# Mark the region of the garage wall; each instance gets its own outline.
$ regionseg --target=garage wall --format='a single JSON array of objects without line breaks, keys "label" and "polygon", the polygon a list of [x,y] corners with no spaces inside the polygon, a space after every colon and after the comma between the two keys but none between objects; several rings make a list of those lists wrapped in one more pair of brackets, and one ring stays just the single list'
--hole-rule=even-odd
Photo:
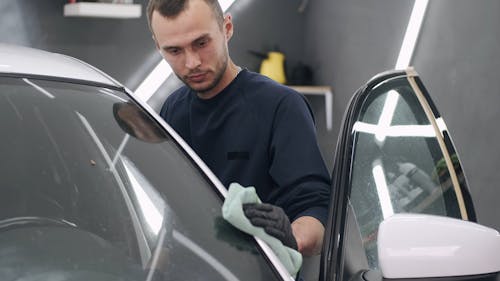
[{"label": "garage wall", "polygon": [[[413,3],[413,1],[403,1],[397,0],[375,1],[352,0],[348,1],[336,0],[326,0],[322,1],[310,1],[306,16],[305,49],[305,55],[309,64],[314,65],[317,84],[332,86],[334,95],[333,108],[333,130],[329,132],[324,130],[324,126],[319,126],[320,142],[327,164],[331,168],[333,164],[333,155],[341,120],[350,98],[361,85],[379,72],[394,68]],[[319,105],[322,99],[316,98],[315,106],[318,121],[324,120],[324,110]]]},{"label": "garage wall", "polygon": [[497,85],[500,75],[500,34],[497,29],[500,24],[500,2],[495,0],[472,1],[460,0],[430,1],[427,14],[421,33],[421,37],[414,58],[414,64],[447,124],[463,164],[478,214],[478,221],[484,224],[500,230],[500,205],[497,200],[500,196],[498,162],[500,158],[500,109],[500,93]]},{"label": "garage wall", "polygon": [[115,19],[63,17],[63,6],[68,1],[60,0],[1,0],[0,5],[0,42],[16,44],[48,50],[74,56],[91,64],[103,70],[130,88],[135,88],[140,82],[144,72],[152,68],[159,58],[154,49],[154,45],[147,26],[145,17],[138,19]]},{"label": "garage wall", "polygon": [[270,1],[254,0],[237,0],[231,7],[229,11],[233,16],[233,20],[235,31],[233,36],[229,44],[230,53],[235,63],[254,71],[258,71],[261,60],[247,51],[251,50],[265,52],[271,51],[277,49],[285,54],[287,62],[287,67],[290,68],[298,61],[303,54],[303,49],[304,45],[303,40],[305,16],[297,11],[301,1],[299,0],[274,0]]}]

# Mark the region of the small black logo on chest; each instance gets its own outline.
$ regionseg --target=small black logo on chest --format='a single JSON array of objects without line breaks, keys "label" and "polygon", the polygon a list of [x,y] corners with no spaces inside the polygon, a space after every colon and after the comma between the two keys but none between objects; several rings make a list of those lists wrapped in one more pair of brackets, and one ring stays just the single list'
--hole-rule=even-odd
[{"label": "small black logo on chest", "polygon": [[249,158],[249,152],[247,151],[232,151],[227,153],[227,159],[230,160],[248,160]]}]

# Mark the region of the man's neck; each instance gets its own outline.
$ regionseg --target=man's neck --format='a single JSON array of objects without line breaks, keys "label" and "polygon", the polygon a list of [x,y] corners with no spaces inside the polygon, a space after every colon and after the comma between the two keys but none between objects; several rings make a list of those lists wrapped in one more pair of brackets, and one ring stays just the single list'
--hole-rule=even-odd
[{"label": "man's neck", "polygon": [[214,97],[224,90],[236,77],[241,70],[241,67],[240,67],[236,65],[230,60],[228,63],[226,70],[221,80],[220,82],[219,80],[218,86],[213,89],[209,92],[205,93],[197,93],[197,96],[202,99],[210,99]]}]

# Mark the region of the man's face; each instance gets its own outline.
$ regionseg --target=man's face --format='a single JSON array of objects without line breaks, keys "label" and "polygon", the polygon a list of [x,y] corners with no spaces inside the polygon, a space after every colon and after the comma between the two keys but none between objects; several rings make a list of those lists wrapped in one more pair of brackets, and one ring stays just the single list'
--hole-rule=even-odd
[{"label": "man's face", "polygon": [[231,18],[225,17],[222,30],[220,24],[209,7],[204,1],[198,0],[191,0],[187,9],[175,17],[166,18],[157,11],[152,12],[151,24],[155,40],[162,55],[172,68],[174,72],[188,87],[201,94],[207,94],[216,93],[222,90],[219,83],[226,73],[226,69],[228,62],[228,56],[227,43],[232,33],[232,27]]}]

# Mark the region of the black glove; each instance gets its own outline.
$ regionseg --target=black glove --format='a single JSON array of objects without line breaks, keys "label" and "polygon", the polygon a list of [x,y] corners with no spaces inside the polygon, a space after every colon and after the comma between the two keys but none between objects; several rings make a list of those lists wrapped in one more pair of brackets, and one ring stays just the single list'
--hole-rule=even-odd
[{"label": "black glove", "polygon": [[259,204],[255,203],[250,203],[246,204],[243,204],[243,210],[245,215],[254,226],[263,228],[266,233],[280,240],[284,245],[297,250],[297,243],[293,234],[290,221],[282,208],[274,205],[263,203]]}]

